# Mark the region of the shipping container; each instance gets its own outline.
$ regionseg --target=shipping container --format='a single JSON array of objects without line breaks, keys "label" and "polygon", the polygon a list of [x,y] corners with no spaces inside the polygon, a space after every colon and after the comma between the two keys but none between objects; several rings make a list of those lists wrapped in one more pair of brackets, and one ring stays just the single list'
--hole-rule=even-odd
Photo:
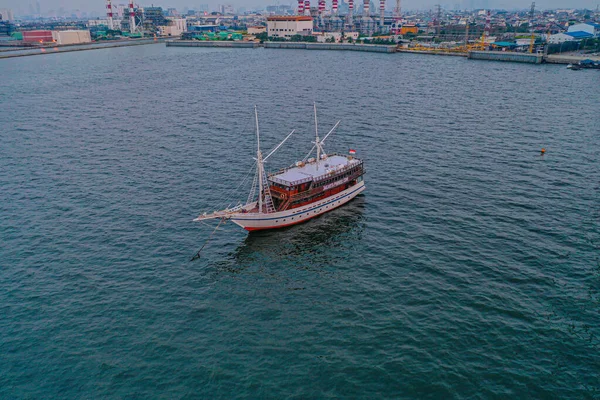
[{"label": "shipping container", "polygon": [[23,41],[28,42],[52,42],[53,38],[52,31],[48,30],[34,30],[30,31],[22,31],[23,37]]},{"label": "shipping container", "polygon": [[67,31],[53,31],[53,37],[56,42],[61,45],[72,44],[90,43],[91,39],[90,30],[69,30]]}]

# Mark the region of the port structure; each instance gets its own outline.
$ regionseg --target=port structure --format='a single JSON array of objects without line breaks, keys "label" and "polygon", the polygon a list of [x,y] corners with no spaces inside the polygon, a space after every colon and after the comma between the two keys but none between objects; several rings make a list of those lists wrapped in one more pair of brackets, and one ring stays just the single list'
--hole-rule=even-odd
[{"label": "port structure", "polygon": [[531,35],[529,50],[529,53],[533,53],[533,50],[535,42],[535,36],[534,32],[533,23],[535,11],[535,2],[536,1],[532,2],[529,14],[529,27]]},{"label": "port structure", "polygon": [[112,4],[111,0],[106,0],[107,17],[108,27],[111,30],[115,29],[114,28],[113,15]]}]

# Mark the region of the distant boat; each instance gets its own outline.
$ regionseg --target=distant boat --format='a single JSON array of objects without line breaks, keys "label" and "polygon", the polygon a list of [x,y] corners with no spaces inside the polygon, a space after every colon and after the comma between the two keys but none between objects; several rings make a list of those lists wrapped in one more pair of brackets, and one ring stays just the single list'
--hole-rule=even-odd
[{"label": "distant boat", "polygon": [[574,64],[570,63],[569,65],[568,63],[567,69],[576,70],[574,71],[579,70],[582,68],[578,64]]},{"label": "distant boat", "polygon": [[[280,228],[301,223],[332,210],[347,203],[365,190],[363,161],[354,157],[355,151],[350,150],[348,155],[326,154],[323,147],[325,141],[339,125],[339,120],[323,139],[319,139],[316,104],[315,108],[315,139],[313,148],[303,160],[272,174],[265,174],[264,162],[280,148],[294,132],[293,131],[263,159],[260,146],[260,137],[257,111],[255,106],[256,132],[257,141],[256,174],[246,204],[239,204],[234,207],[201,215],[193,221],[202,221],[212,219],[230,220],[241,227],[249,231]],[[310,156],[316,149],[316,157]]]}]

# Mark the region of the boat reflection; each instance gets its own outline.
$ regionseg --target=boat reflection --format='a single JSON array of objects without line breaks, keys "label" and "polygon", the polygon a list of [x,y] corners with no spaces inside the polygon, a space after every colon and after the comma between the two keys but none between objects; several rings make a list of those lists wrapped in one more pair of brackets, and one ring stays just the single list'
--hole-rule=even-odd
[{"label": "boat reflection", "polygon": [[341,250],[351,247],[361,239],[364,228],[363,213],[365,206],[365,199],[360,196],[349,203],[340,208],[312,219],[302,224],[275,230],[259,231],[251,232],[232,254],[235,264],[234,269],[241,270],[252,264],[258,263],[285,262],[300,263],[304,265],[328,265],[333,258],[339,257]]}]

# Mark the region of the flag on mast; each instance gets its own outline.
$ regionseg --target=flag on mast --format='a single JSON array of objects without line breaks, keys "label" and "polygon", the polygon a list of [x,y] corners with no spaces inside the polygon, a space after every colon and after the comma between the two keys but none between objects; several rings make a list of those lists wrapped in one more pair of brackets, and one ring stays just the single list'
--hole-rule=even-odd
[{"label": "flag on mast", "polygon": [[354,155],[356,154],[356,150],[352,149],[350,149],[349,152],[350,155]]}]

